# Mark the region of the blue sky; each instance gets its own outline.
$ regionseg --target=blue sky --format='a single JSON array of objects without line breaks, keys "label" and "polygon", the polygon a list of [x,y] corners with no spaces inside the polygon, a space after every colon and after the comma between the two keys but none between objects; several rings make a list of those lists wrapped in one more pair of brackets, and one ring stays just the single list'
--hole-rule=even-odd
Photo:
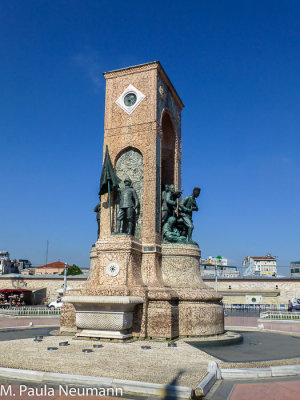
[{"label": "blue sky", "polygon": [[1,185],[0,206],[1,213],[0,250],[8,250],[13,258],[28,258],[35,264],[45,263],[46,243],[49,239],[49,262],[59,260],[86,267],[89,263],[89,251],[96,235],[96,223],[93,209],[97,201],[102,154],[105,82],[101,72],[159,59],[185,104],[182,116],[183,178],[184,195],[189,193],[195,184],[203,189],[198,199],[199,211],[195,217],[195,239],[199,242],[203,256],[222,254],[233,264],[240,265],[245,255],[264,255],[269,252],[278,257],[278,265],[288,265],[289,261],[300,259],[299,239],[300,235],[299,188],[300,163],[299,100],[300,43],[299,30],[300,4],[298,0],[188,1],[139,1],[43,0],[7,0],[0,3],[0,63],[1,67],[0,88]]}]

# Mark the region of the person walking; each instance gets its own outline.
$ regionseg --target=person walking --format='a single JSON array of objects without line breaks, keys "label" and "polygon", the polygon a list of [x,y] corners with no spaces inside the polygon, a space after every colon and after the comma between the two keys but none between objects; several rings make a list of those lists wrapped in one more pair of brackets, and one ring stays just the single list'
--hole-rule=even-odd
[{"label": "person walking", "polygon": [[293,308],[293,306],[291,300],[288,300],[288,312],[292,312]]}]

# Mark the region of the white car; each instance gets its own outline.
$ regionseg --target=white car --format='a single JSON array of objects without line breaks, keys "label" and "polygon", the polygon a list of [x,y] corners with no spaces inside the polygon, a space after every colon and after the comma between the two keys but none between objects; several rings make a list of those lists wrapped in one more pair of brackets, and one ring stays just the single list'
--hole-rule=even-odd
[{"label": "white car", "polygon": [[53,309],[61,308],[63,304],[61,300],[61,298],[59,298],[54,301],[50,303],[49,303],[47,307]]}]

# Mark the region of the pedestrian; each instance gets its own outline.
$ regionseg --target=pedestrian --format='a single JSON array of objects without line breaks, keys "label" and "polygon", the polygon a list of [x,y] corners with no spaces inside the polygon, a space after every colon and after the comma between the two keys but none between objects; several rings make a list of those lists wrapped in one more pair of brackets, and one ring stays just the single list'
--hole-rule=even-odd
[{"label": "pedestrian", "polygon": [[291,300],[288,300],[288,311],[291,312],[292,312],[293,306]]}]

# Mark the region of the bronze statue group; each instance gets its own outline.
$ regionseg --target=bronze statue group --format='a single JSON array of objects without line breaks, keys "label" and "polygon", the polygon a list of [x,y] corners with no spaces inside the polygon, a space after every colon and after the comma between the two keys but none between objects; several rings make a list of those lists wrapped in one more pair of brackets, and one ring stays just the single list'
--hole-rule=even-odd
[{"label": "bronze statue group", "polygon": [[[192,217],[193,212],[199,210],[195,199],[199,196],[201,189],[197,187],[194,188],[192,194],[185,197],[179,202],[182,192],[176,191],[173,184],[165,185],[162,192],[161,205],[162,238],[164,243],[181,243],[198,244],[192,240],[192,234],[194,227]],[[140,205],[136,191],[132,186],[132,182],[130,178],[124,178],[124,188],[115,187],[117,194],[117,202],[119,206],[116,218],[116,234],[122,233],[134,236],[136,221],[139,215],[139,211]],[[100,231],[101,203],[99,202],[94,210],[97,214],[98,234],[98,238]]]},{"label": "bronze statue group", "polygon": [[162,193],[162,237],[164,243],[182,243],[197,244],[192,239],[192,234],[194,227],[192,217],[193,211],[198,211],[198,207],[195,199],[199,196],[201,189],[197,187],[194,188],[192,194],[183,198],[178,205],[178,201],[182,193],[181,191],[175,191],[174,184],[166,185]]}]

